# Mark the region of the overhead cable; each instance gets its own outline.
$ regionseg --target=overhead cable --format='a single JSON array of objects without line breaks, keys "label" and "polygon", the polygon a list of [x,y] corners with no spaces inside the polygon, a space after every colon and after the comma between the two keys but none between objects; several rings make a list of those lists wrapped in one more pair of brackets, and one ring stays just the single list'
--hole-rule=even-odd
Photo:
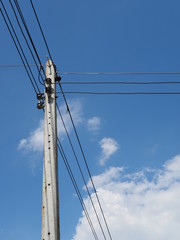
[{"label": "overhead cable", "polygon": [[82,196],[81,194],[78,186],[72,171],[66,156],[60,141],[58,137],[57,141],[58,139],[58,145],[57,145],[62,158],[69,175],[76,192],[77,195],[79,199],[81,205],[83,209],[87,220],[92,232],[95,239],[96,240],[98,240],[98,237],[94,227],[92,221],[90,217],[87,209]]},{"label": "overhead cable", "polygon": [[52,56],[49,49],[45,36],[40,23],[38,16],[33,3],[32,0],[30,0],[32,8],[34,12],[36,19],[38,23],[38,25],[40,29],[42,36],[46,46],[50,59],[53,61]]},{"label": "overhead cable", "polygon": [[94,92],[78,91],[64,91],[63,93],[61,92],[56,92],[63,95],[64,94],[74,94],[91,95],[179,95],[180,93],[180,92]]},{"label": "overhead cable", "polygon": [[75,132],[76,137],[82,154],[84,162],[86,166],[90,180],[91,183],[97,200],[102,216],[108,232],[108,234],[111,240],[112,240],[112,237],[108,226],[107,221],[104,214],[99,198],[96,190],[94,182],[92,178],[88,164],[83,150],[82,145],[75,126],[71,113],[70,109],[65,96],[65,92],[64,92],[60,82],[58,82],[59,84],[60,89],[62,93],[66,106],[67,110],[68,113]]},{"label": "overhead cable", "polygon": [[56,104],[57,108],[59,114],[65,130],[67,136],[73,152],[74,156],[80,172],[85,186],[89,197],[94,211],[97,219],[98,221],[98,223],[102,232],[104,239],[106,239],[106,236],[104,231],[100,220],[98,216],[98,214],[93,201],[88,187],[86,181],[81,167],[78,159],[72,142],[65,123],[59,107],[58,104]]},{"label": "overhead cable", "polygon": [[[35,84],[33,82],[29,72],[30,71],[32,76],[33,76],[32,72],[29,65],[22,48],[18,39],[19,48],[16,42],[17,38],[16,37],[16,41],[12,33],[8,23],[5,16],[0,8],[0,11],[2,15],[9,32],[14,43],[19,55],[24,66],[29,78],[34,90],[37,95],[38,92],[39,91],[40,92],[39,88],[34,77],[33,77]],[[10,21],[10,20],[7,14],[6,13],[7,13],[2,2],[2,0],[0,0],[4,10],[7,17],[9,21]],[[13,29],[12,26],[13,28],[12,24],[10,24],[12,29]],[[23,53],[24,59],[23,58],[21,52]],[[21,50],[21,51],[20,53],[19,46]],[[37,86],[38,91],[36,89]],[[17,37],[16,33],[15,36]],[[13,31],[14,33],[16,32],[14,31]],[[26,65],[25,63],[26,60]],[[25,58],[25,62],[24,60]],[[27,67],[28,65],[28,69]],[[28,70],[29,67],[29,71]],[[35,86],[36,84],[36,88]]]},{"label": "overhead cable", "polygon": [[19,4],[17,0],[14,0],[15,5],[20,17],[22,22],[24,26],[30,41],[33,48],[37,57],[39,63],[44,75],[45,75],[45,72],[42,64],[38,53],[34,43],[33,41],[30,33],[25,20],[23,15]]},{"label": "overhead cable", "polygon": [[127,85],[153,85],[170,84],[180,84],[180,81],[137,81],[139,82],[135,81],[130,81],[132,82],[128,81],[65,81],[60,83],[63,85],[114,85],[118,84]]},{"label": "overhead cable", "polygon": [[[14,7],[11,0],[9,0],[10,4],[15,16],[17,22],[23,36],[30,52],[33,59],[35,63],[35,67],[36,65],[40,78],[41,76],[42,82],[43,80],[43,76],[42,78],[41,70],[39,70],[39,67],[36,60],[31,48],[25,35],[20,23],[18,18]],[[40,80],[39,78],[39,82],[42,84],[43,84]]]},{"label": "overhead cable", "polygon": [[[95,75],[180,75],[180,72],[176,71],[174,72],[77,72],[63,71],[59,71],[56,73],[63,75]],[[9,68],[22,67],[25,65],[17,64],[0,64],[0,68]],[[34,64],[28,64],[31,66],[37,66]],[[42,65],[43,67],[43,64]]]},{"label": "overhead cable", "polygon": [[69,75],[180,75],[180,72],[67,72],[61,71],[63,72],[58,71],[58,74]]},{"label": "overhead cable", "polygon": [[[0,64],[0,68],[20,68],[24,67],[24,64]],[[29,64],[29,66],[34,67],[36,67],[36,64]],[[39,64],[38,66],[40,66]]]}]

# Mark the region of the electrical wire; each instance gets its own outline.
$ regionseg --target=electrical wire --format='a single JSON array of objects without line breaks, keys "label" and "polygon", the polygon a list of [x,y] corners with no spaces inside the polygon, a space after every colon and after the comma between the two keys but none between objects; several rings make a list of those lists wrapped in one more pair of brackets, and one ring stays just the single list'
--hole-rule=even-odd
[{"label": "electrical wire", "polygon": [[179,95],[180,93],[180,92],[94,92],[78,91],[64,91],[66,92],[61,93],[63,92],[56,92],[63,95],[64,94],[74,94],[91,95]]},{"label": "electrical wire", "polygon": [[65,130],[67,136],[73,152],[74,156],[80,172],[85,186],[89,197],[94,211],[99,224],[101,230],[103,235],[104,239],[106,239],[105,233],[103,229],[102,225],[99,218],[93,201],[89,190],[87,184],[81,167],[78,159],[74,148],[71,140],[66,126],[62,115],[59,107],[58,104],[56,104],[57,108],[59,114]]},{"label": "electrical wire", "polygon": [[[109,233],[110,238],[112,239],[111,235],[110,234],[109,229],[106,222],[98,196],[93,182],[92,177],[90,173],[82,147],[72,118],[66,99],[62,89],[62,91],[66,104],[75,132],[84,158],[90,177],[98,202],[99,205],[105,222],[107,229]],[[20,8],[18,3],[19,2],[14,0],[14,2],[25,28],[30,40],[35,52],[40,64],[41,69],[44,70],[42,67],[42,65],[40,59],[33,42],[29,32],[27,26]],[[1,0],[2,5],[7,17],[15,36],[21,50],[23,54],[24,60],[25,58],[26,63],[29,68],[29,70],[33,77],[33,74],[30,67],[26,57],[19,41],[7,13]],[[3,13],[1,9],[0,10],[1,12],[9,31],[12,37],[19,54],[27,72],[29,77],[30,77],[29,72],[28,72],[25,64],[21,54],[10,29],[8,24]],[[98,239],[94,227],[92,229],[92,220],[90,223],[88,217],[88,221],[93,232],[95,239]],[[62,148],[58,146],[59,150],[63,159],[65,160],[65,155]],[[33,78],[37,88],[39,90],[38,86],[34,77]],[[31,82],[32,84],[36,93],[37,93],[32,81]],[[71,177],[73,176],[71,171]],[[36,65],[37,67],[37,63],[35,61]],[[68,166],[67,163],[66,161],[66,165]],[[40,71],[39,69],[39,73],[40,75]],[[88,216],[87,214],[86,212],[86,216]],[[59,140],[58,143],[60,144]],[[32,80],[31,77],[30,80]]]},{"label": "electrical wire", "polygon": [[57,139],[58,141],[58,145],[57,145],[62,158],[69,175],[76,192],[77,195],[79,199],[81,205],[83,209],[87,220],[92,232],[95,239],[96,240],[98,240],[98,237],[94,227],[91,219],[88,212],[85,204],[81,194],[78,186],[72,171],[66,156],[62,146],[60,142],[59,138]]},{"label": "electrical wire", "polygon": [[[2,64],[1,63],[0,68],[21,68],[25,66],[22,64]],[[34,67],[36,67],[36,64],[29,64],[29,66]],[[38,66],[40,66],[39,64]]]},{"label": "electrical wire", "polygon": [[30,41],[35,53],[37,58],[40,65],[40,68],[42,69],[44,76],[45,74],[45,72],[39,56],[34,43],[33,41],[30,33],[25,20],[23,15],[19,4],[17,0],[14,0],[15,5],[19,15],[26,31]]},{"label": "electrical wire", "polygon": [[67,75],[180,75],[180,72],[64,72],[59,71],[56,73],[60,74]]},{"label": "electrical wire", "polygon": [[136,81],[132,82],[126,81],[100,81],[102,82],[98,81],[73,81],[75,82],[69,81],[65,81],[67,82],[61,82],[62,85],[114,85],[118,84],[127,85],[153,85],[170,84],[180,84],[180,81],[141,81],[143,82],[139,81],[138,82]]},{"label": "electrical wire", "polygon": [[38,23],[38,25],[40,29],[42,36],[46,46],[50,59],[53,61],[52,56],[49,49],[46,39],[41,26],[37,13],[33,4],[32,0],[30,0],[31,5],[33,9],[36,19]]},{"label": "electrical wire", "polygon": [[39,74],[38,75],[38,79],[40,83],[40,84],[44,85],[39,78],[40,76],[43,82],[43,78],[41,72],[41,67],[39,70],[39,67],[32,51],[25,35],[23,30],[21,26],[18,18],[14,7],[11,0],[9,0],[10,4],[15,16],[17,22],[23,36],[30,52],[33,59],[37,68]]},{"label": "electrical wire", "polygon": [[[61,71],[56,72],[61,75],[92,75],[180,75],[180,72],[73,72]],[[11,68],[22,67],[25,65],[17,64],[0,64],[0,68]],[[36,66],[37,65],[31,64],[28,65],[32,66]],[[43,64],[40,65],[43,66]]]},{"label": "electrical wire", "polygon": [[100,210],[105,224],[108,232],[108,234],[111,240],[112,240],[112,237],[108,226],[107,221],[104,214],[99,198],[96,190],[94,182],[92,178],[88,164],[83,150],[82,145],[80,141],[80,139],[77,132],[69,107],[65,96],[65,92],[64,92],[60,82],[59,83],[58,81],[59,85],[61,91],[66,105],[67,111],[71,120],[72,126],[73,124],[73,129],[74,129],[77,140],[82,154],[83,158],[84,161],[88,172],[88,174],[90,178],[91,183],[96,197]]},{"label": "electrical wire", "polygon": [[[42,77],[41,73],[42,69],[40,67],[38,75],[38,79],[40,83],[40,84],[44,86],[44,79]],[[40,78],[41,76],[41,80]]]},{"label": "electrical wire", "polygon": [[[6,25],[13,41],[20,57],[23,64],[27,73],[31,83],[36,94],[37,94],[37,91],[35,86],[33,82],[29,72],[27,68],[27,65],[29,69],[30,69],[29,65],[25,56],[26,65],[25,63],[21,53],[19,49],[15,39],[12,33],[8,23],[4,14],[3,13],[2,9],[0,9],[0,11],[2,15]],[[2,2],[2,0],[0,0],[4,10],[5,10],[4,6]],[[37,87],[39,92],[40,92],[38,87]],[[35,80],[36,86],[37,84]],[[9,17],[8,19],[10,20]],[[21,47],[20,49],[22,49]],[[6,14],[6,11],[5,12]]]}]

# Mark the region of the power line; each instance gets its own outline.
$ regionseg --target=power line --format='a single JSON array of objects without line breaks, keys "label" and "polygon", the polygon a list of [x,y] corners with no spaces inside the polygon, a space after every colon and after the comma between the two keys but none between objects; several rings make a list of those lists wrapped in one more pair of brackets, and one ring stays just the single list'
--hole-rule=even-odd
[{"label": "power line", "polygon": [[65,130],[67,136],[73,152],[74,156],[80,172],[85,186],[89,197],[94,211],[99,224],[101,230],[104,237],[105,240],[106,238],[106,237],[101,223],[99,218],[93,201],[88,187],[86,181],[81,167],[75,151],[73,144],[71,140],[66,126],[59,107],[56,103],[57,109],[59,114]]},{"label": "power line", "polygon": [[[24,67],[24,64],[2,64],[1,63],[0,68],[20,68]],[[34,67],[36,67],[36,64],[29,64],[29,66]],[[40,66],[39,64],[38,66]]]},{"label": "power line", "polygon": [[67,111],[71,120],[72,126],[73,124],[73,129],[74,129],[77,140],[82,154],[83,158],[84,161],[89,175],[92,186],[98,203],[102,216],[108,232],[108,234],[111,240],[112,240],[112,237],[106,220],[101,204],[95,187],[94,182],[92,178],[88,164],[83,150],[82,145],[80,141],[80,139],[77,132],[69,107],[65,96],[65,92],[64,92],[60,82],[58,82],[59,84],[59,86],[63,96],[67,109]]},{"label": "power line", "polygon": [[140,82],[142,81],[137,82],[137,81],[132,82],[131,80],[131,82],[127,81],[82,81],[84,82],[80,81],[68,81],[64,82],[61,82],[62,85],[114,85],[118,84],[127,85],[153,85],[170,84],[180,84],[180,81],[144,81]]},{"label": "power line", "polygon": [[40,23],[39,19],[37,15],[37,13],[33,4],[32,0],[30,0],[31,4],[32,7],[37,21],[38,23],[38,25],[40,29],[42,36],[46,46],[50,59],[53,61],[52,56],[49,49],[45,36]]},{"label": "power line", "polygon": [[180,92],[94,92],[78,91],[64,91],[66,92],[61,93],[63,92],[58,92],[56,93],[63,94],[74,94],[91,95],[179,95],[180,93]]},{"label": "power line", "polygon": [[[0,10],[6,25],[13,41],[20,57],[22,61],[29,78],[35,92],[37,95],[37,92],[36,87],[37,87],[38,91],[40,92],[40,91],[37,84],[30,67],[28,63],[27,59],[22,48],[17,36],[11,22],[4,5],[2,1],[3,0],[0,0],[6,15],[6,17],[7,17],[11,27],[13,31],[16,38],[16,39],[15,41],[15,39],[12,33],[8,23],[1,9]],[[30,71],[33,78],[34,80],[35,84],[34,86],[34,84],[31,77],[29,73],[29,71]],[[20,53],[22,52],[23,53],[23,57],[22,58],[22,54]],[[19,44],[17,45],[16,41],[17,40],[18,43]],[[21,52],[20,52],[19,48],[20,47],[21,51]],[[24,60],[25,59],[26,63],[26,65],[24,61]],[[28,72],[27,65],[29,69],[29,70]],[[18,45],[20,46],[18,47]],[[35,85],[37,86],[35,87]],[[23,58],[24,57],[24,59]]]},{"label": "power line", "polygon": [[58,139],[58,145],[57,145],[62,158],[69,175],[76,192],[76,193],[78,197],[85,214],[87,220],[92,232],[94,236],[95,240],[98,240],[97,234],[95,230],[91,219],[88,212],[82,196],[80,192],[79,188],[76,181],[70,166],[64,151],[59,139],[58,137],[57,141]]},{"label": "power line", "polygon": [[[17,22],[23,36],[30,52],[33,59],[35,63],[35,65],[37,68],[39,75],[40,76],[41,76],[42,81],[43,79],[40,69],[39,71],[39,68],[37,62],[32,51],[25,35],[23,30],[21,26],[15,10],[11,0],[9,0],[10,4],[15,16]],[[39,81],[42,85],[42,83],[39,78]]]},{"label": "power line", "polygon": [[45,74],[45,72],[39,56],[34,43],[32,39],[31,35],[29,31],[25,20],[23,15],[19,4],[17,0],[14,0],[15,5],[20,17],[22,22],[24,26],[30,41],[33,48],[35,52],[37,58],[40,65],[40,68],[42,69],[44,76]]},{"label": "power line", "polygon": [[[18,7],[18,5],[15,6]],[[20,11],[19,14],[21,14]],[[94,238],[97,239],[97,237]],[[95,232],[93,231],[93,233]],[[19,9],[17,8],[17,9]],[[17,3],[17,2],[16,2]],[[19,11],[19,10],[18,11]],[[95,236],[96,236],[96,235]],[[105,239],[106,239],[106,238]]]},{"label": "power line", "polygon": [[61,73],[60,71],[57,73],[65,75],[180,75],[180,72],[66,72],[62,71]]},{"label": "power line", "polygon": [[[63,75],[95,75],[180,75],[180,72],[77,72],[63,71],[59,71],[56,73]],[[20,67],[18,68],[25,66],[21,64],[0,64],[0,68],[13,68]],[[34,64],[28,64],[31,66],[37,66]],[[38,66],[45,66],[42,64]]]},{"label": "power line", "polygon": [[[31,37],[27,28],[27,25],[26,24],[23,16],[21,10],[17,1],[14,1],[14,2],[16,5],[16,7],[18,11],[22,21],[25,27],[29,37],[32,45],[37,56],[40,63],[41,68],[42,66],[36,50]],[[19,42],[16,34],[14,30],[10,20],[6,11],[4,7],[4,10],[12,28],[17,40],[19,45],[22,52],[23,53],[24,53],[22,48]],[[9,31],[10,29],[8,25],[4,15],[2,11],[1,12],[8,28]],[[94,228],[92,228],[93,233],[95,237],[95,239],[98,239],[96,234]],[[59,149],[62,154],[63,159],[65,159],[64,154],[62,150],[64,149],[60,148]],[[29,65],[24,54],[23,55],[24,57],[28,66],[29,66]],[[38,86],[34,78],[34,80],[36,84],[38,89]],[[90,222],[90,226],[92,227],[92,222]],[[10,32],[12,37],[13,37],[11,30]],[[23,60],[21,54],[20,55],[22,60]],[[29,69],[31,73],[32,75],[31,69]],[[19,53],[20,53],[18,48],[17,48]],[[13,9],[14,13],[16,12]],[[36,91],[35,87],[34,90]],[[15,40],[14,37],[13,40]],[[17,45],[17,44],[14,45],[18,46]],[[73,176],[72,174],[71,177]],[[13,42],[15,43],[15,41]],[[23,62],[24,64],[24,61]],[[37,64],[36,65],[37,67]],[[60,145],[60,142],[59,143]],[[59,148],[59,145],[58,146]],[[88,220],[89,222],[89,219]]]}]

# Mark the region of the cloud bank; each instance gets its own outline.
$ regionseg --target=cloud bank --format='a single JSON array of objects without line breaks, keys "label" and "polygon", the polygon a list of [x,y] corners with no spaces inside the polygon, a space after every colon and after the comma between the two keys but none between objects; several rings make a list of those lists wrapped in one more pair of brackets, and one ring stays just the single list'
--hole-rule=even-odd
[{"label": "cloud bank", "polygon": [[[179,240],[180,207],[180,154],[164,164],[162,169],[154,170],[145,170],[131,174],[126,174],[122,168],[111,168],[102,174],[94,177],[94,180],[96,187],[112,236],[113,240],[117,240],[121,239],[126,240],[167,240],[171,239],[175,240]],[[83,213],[81,218],[80,218],[76,228],[76,232],[73,239],[76,240],[92,240],[93,236]],[[95,228],[99,239],[104,239],[98,227],[97,221],[94,215],[92,207],[88,199],[85,199],[85,202]],[[93,194],[92,194],[97,210],[98,207]]]}]

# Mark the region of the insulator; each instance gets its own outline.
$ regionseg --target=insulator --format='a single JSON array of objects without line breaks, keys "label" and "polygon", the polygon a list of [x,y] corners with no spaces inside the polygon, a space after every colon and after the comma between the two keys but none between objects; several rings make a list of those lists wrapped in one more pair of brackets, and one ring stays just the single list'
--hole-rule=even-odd
[{"label": "insulator", "polygon": [[46,78],[45,82],[46,80],[46,84],[50,85],[52,82],[50,78]]},{"label": "insulator", "polygon": [[37,99],[40,100],[42,100],[44,97],[42,93],[38,93],[37,95]]},{"label": "insulator", "polygon": [[55,81],[59,81],[57,82],[61,81],[62,77],[61,79],[61,76],[56,76],[55,79]]},{"label": "insulator", "polygon": [[44,103],[42,102],[38,102],[37,105],[37,109],[43,109],[44,107]]},{"label": "insulator", "polygon": [[47,94],[51,94],[52,92],[52,88],[51,87],[47,87],[46,86],[45,91]]}]

